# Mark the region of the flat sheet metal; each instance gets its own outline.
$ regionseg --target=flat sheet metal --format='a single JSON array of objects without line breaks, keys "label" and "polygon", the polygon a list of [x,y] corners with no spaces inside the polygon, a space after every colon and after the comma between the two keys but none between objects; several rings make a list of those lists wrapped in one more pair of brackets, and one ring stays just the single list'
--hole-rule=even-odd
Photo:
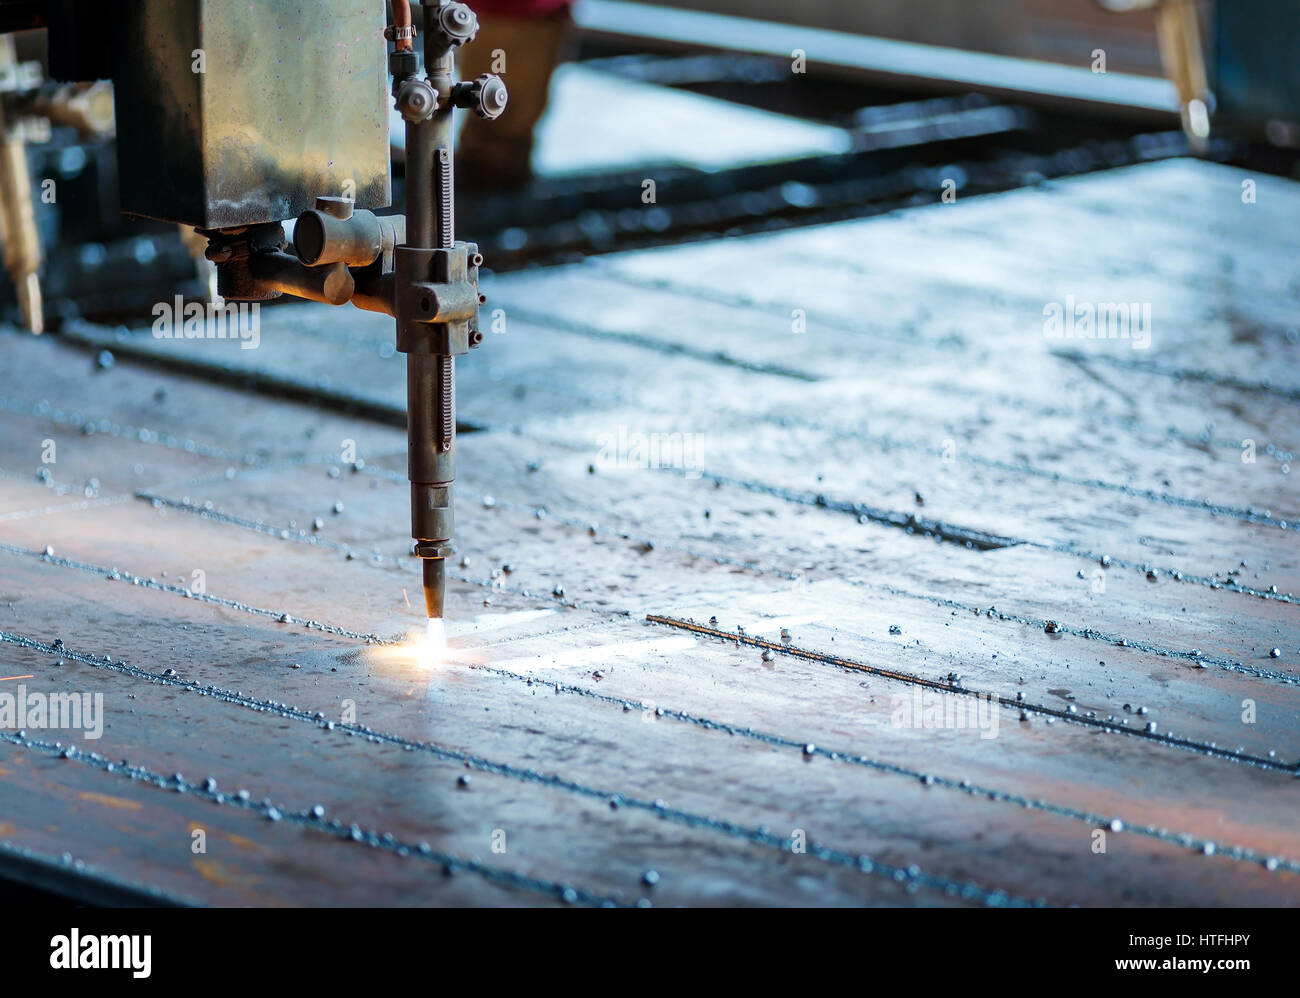
[{"label": "flat sheet metal", "polygon": [[[0,338],[0,690],[101,696],[100,734],[30,724],[0,731],[0,839],[7,865],[62,863],[89,882],[198,904],[1293,905],[1300,901],[1300,551],[1292,433],[1300,391],[1294,318],[1300,286],[1277,262],[1296,258],[1297,185],[1201,163],[1170,162],[846,224],[610,257],[591,264],[497,277],[487,288],[500,330],[460,367],[464,434],[446,661],[420,664],[419,569],[408,555],[404,431],[378,415],[401,412],[400,366],[385,319],[313,305],[264,308],[258,349],[227,340],[171,340],[82,326],[61,338]],[[1132,302],[1127,337],[1055,336],[1051,314]]]}]

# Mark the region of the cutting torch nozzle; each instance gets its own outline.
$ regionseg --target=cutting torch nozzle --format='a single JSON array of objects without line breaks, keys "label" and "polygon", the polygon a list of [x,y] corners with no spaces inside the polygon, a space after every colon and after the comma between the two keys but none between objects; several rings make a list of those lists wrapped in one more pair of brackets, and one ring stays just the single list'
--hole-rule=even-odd
[{"label": "cutting torch nozzle", "polygon": [[443,617],[446,582],[446,558],[427,558],[422,560],[423,574],[423,584],[427,615],[430,619]]}]

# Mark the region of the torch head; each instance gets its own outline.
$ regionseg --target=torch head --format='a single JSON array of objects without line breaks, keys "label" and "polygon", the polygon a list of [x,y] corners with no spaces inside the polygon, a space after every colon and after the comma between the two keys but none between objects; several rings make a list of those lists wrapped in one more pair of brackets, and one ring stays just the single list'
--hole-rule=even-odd
[{"label": "torch head", "polygon": [[424,594],[428,619],[441,619],[444,614],[444,604],[446,585],[446,558],[437,557],[422,559]]}]

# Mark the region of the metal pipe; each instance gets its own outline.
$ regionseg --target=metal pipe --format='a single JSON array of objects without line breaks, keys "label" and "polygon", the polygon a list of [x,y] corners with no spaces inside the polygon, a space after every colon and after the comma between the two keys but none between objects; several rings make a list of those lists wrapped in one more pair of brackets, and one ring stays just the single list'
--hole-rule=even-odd
[{"label": "metal pipe", "polygon": [[394,43],[397,51],[413,51],[413,32],[412,15],[409,0],[393,0]]},{"label": "metal pipe", "polygon": [[364,272],[353,275],[356,282],[356,289],[351,300],[352,304],[359,309],[394,316],[394,305],[393,301],[395,282],[393,273],[381,274],[371,277]]},{"label": "metal pipe", "polygon": [[1157,11],[1157,34],[1165,73],[1178,90],[1183,128],[1194,151],[1201,154],[1206,150],[1210,133],[1209,88],[1203,47],[1200,34],[1198,5],[1187,0],[1163,0]]},{"label": "metal pipe", "polygon": [[269,289],[332,305],[342,305],[351,300],[355,290],[355,282],[347,267],[341,263],[321,268],[307,268],[294,256],[278,252],[254,254],[250,259],[249,264],[252,275],[259,285]]},{"label": "metal pipe", "polygon": [[395,246],[405,241],[405,218],[400,215],[378,216],[367,210],[356,210],[345,220],[318,208],[306,211],[298,218],[294,230],[294,248],[300,260],[310,267],[342,262],[350,266],[365,267],[384,257],[390,257]]}]

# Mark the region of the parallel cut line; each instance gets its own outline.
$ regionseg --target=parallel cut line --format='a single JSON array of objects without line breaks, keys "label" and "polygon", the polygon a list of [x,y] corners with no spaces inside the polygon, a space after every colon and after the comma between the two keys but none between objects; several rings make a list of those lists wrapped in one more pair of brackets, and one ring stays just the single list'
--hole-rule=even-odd
[{"label": "parallel cut line", "polygon": [[[584,264],[591,276],[633,287],[664,292],[687,298],[698,299],[729,307],[757,312],[763,315],[789,315],[793,306],[787,303],[764,301],[747,294],[730,292],[703,285],[689,285],[665,277],[649,277],[629,272],[603,260],[591,258]],[[817,325],[859,335],[872,332],[871,328],[852,323],[842,317],[826,315],[816,319]],[[1114,360],[1119,366],[1130,366],[1160,374],[1176,376],[1183,373],[1157,369],[1149,362]],[[563,317],[533,312],[535,323],[563,328],[570,320]],[[1038,412],[1051,413],[1062,411],[1023,399],[1014,399],[1008,404]],[[1151,429],[1135,421],[1108,417],[1102,419],[1131,430],[1146,432]],[[1094,359],[1089,355],[1074,351],[1053,351],[1058,356],[1074,361]],[[1203,442],[1203,435],[1169,430],[1171,434],[1193,442]],[[1098,413],[1063,410],[1064,414],[1093,420],[1099,417]],[[825,264],[844,265],[845,261],[834,257],[818,259],[814,253],[810,258]],[[1217,377],[1206,372],[1188,372],[1191,381]],[[1237,448],[1241,441],[1217,441],[1220,446]],[[1251,382],[1237,382],[1232,387],[1252,388]],[[967,388],[973,394],[988,395],[986,391]],[[995,399],[1003,405],[1003,396]],[[770,417],[759,417],[770,422]]]},{"label": "parallel cut line", "polygon": [[[1292,684],[1300,683],[1300,676],[1197,653],[1112,634],[1093,628],[1070,625],[1057,621],[1058,630],[1081,638],[1189,662],[1197,667],[1213,667],[1238,674]],[[345,552],[354,550],[302,530],[296,532],[143,491],[136,497],[218,522],[251,530],[284,540]],[[844,579],[845,584],[1003,620],[1040,630],[1046,626],[1047,620],[980,607],[943,597],[914,592],[887,584],[878,584],[859,579]],[[794,574],[750,560],[732,559],[625,533],[613,533],[619,538],[726,564],[759,574],[794,580]],[[559,605],[604,615],[627,616],[626,612],[588,605],[566,598]],[[546,519],[566,526],[589,530],[594,529],[588,522],[547,512]],[[364,472],[405,484],[405,479],[393,472],[367,467]],[[495,498],[497,506],[536,513],[542,509]],[[1252,595],[1296,603],[1300,600],[1288,594],[1276,594],[1251,590]],[[455,580],[483,588],[492,588],[493,583],[456,574]],[[542,594],[514,588],[506,590],[527,598],[542,598]],[[403,559],[371,555],[372,560],[402,565]],[[1111,563],[1124,567],[1139,569],[1144,568],[1117,558]],[[0,544],[0,549],[17,554],[34,553]]]},{"label": "parallel cut line", "polygon": [[[1023,464],[1015,464],[974,456],[963,458],[971,463],[1019,474],[1024,474],[1085,488],[1114,492],[1150,502],[1288,529],[1288,522],[1270,514],[1211,501],[1202,501],[1095,478],[1082,478]],[[328,408],[340,408],[352,414],[388,425],[405,427],[407,414],[401,406],[330,390],[270,375],[257,375],[252,388],[264,387],[257,378],[270,378],[280,386],[267,393],[300,402],[316,401]],[[715,361],[723,358],[736,366],[762,373],[773,373],[810,380],[822,380],[817,376],[768,365],[757,365],[682,346],[668,351]],[[949,538],[945,524],[937,524],[938,530],[931,529],[932,534],[959,542],[983,538],[984,544],[974,544],[982,550],[994,536],[965,528],[953,528],[959,533]],[[644,347],[659,342],[638,334],[618,334],[585,327],[581,330],[574,327],[573,331],[584,331],[585,336],[599,334],[606,338],[629,339]],[[242,369],[191,358],[178,362],[185,368],[233,372],[242,372]],[[862,515],[889,525],[897,525],[896,520],[909,514],[877,510],[862,505]],[[524,310],[515,310],[526,321],[536,324],[570,328],[563,320]],[[192,441],[185,441],[188,450],[211,456],[235,457],[232,452],[206,445],[195,448]],[[902,446],[915,451],[914,445],[887,437],[862,437],[886,448]],[[158,359],[151,353],[128,346],[123,352],[132,357],[149,357],[165,367],[175,362],[164,358]],[[493,427],[481,422],[457,423],[460,433],[487,431]],[[822,424],[799,420],[794,424],[817,430]],[[248,388],[249,375],[241,375],[237,387]],[[298,386],[294,392],[286,393],[281,382]],[[790,422],[763,416],[764,421],[776,424]],[[107,420],[92,420],[80,425],[108,424]],[[130,437],[133,427],[126,426],[119,435]],[[176,439],[168,437],[167,446],[176,446]],[[159,442],[156,432],[152,442]],[[1014,539],[997,539],[1008,543]],[[666,349],[662,343],[656,349]]]},{"label": "parallel cut line", "polygon": [[[13,733],[0,731],[0,740],[20,748],[92,766],[100,772],[128,779],[170,792],[183,792],[193,797],[251,812],[259,812],[274,821],[283,821],[326,833],[337,839],[390,852],[400,856],[418,858],[441,866],[444,873],[469,872],[502,886],[544,894],[566,902],[602,907],[626,907],[615,899],[557,882],[530,877],[507,869],[431,849],[427,844],[405,842],[388,833],[366,832],[356,825],[314,816],[311,808],[296,809],[266,801],[258,803],[174,777],[167,777],[146,767],[113,761],[96,753],[28,737],[24,732]],[[83,660],[74,653],[61,648],[60,653]]]},{"label": "parallel cut line", "polygon": [[112,496],[92,498],[71,502],[0,513],[0,521],[13,521],[38,518],[66,512],[76,512],[115,505],[130,501],[131,495],[122,494]]},{"label": "parallel cut line", "polygon": [[[879,509],[860,503],[751,480],[699,471],[699,478],[774,497],[795,504],[822,508],[926,536],[931,536],[981,551],[1021,545],[1098,563],[1104,563],[1142,571],[1150,570],[1153,566],[1090,551],[1078,544],[1021,537],[1004,537],[892,510]],[[1300,596],[1245,586],[1232,580],[1225,581],[1180,570],[1161,567],[1162,572],[1172,580],[1263,599],[1269,599],[1300,605]],[[686,473],[681,468],[663,468],[662,471],[681,477]],[[1291,524],[1278,523],[1282,529],[1290,529]]]},{"label": "parallel cut line", "polygon": [[602,341],[617,342],[661,354],[684,357],[743,370],[753,373],[776,376],[810,383],[824,380],[820,375],[788,366],[754,362],[735,357],[721,350],[713,351],[661,340],[644,333],[622,332],[613,331],[519,306],[511,306],[511,316],[531,325],[544,327]]},{"label": "parallel cut line", "polygon": [[[675,709],[657,708],[656,715],[772,745],[803,750],[812,744],[814,755],[883,772],[921,780],[937,786],[1085,822],[1094,827],[1111,827],[1119,820],[1124,830],[1203,853],[1215,844],[1185,833],[1177,833],[1151,826],[1137,826],[1123,819],[1109,818],[1066,805],[1062,805],[931,774],[860,755],[818,747],[809,739],[796,740]],[[608,695],[583,687],[534,677],[480,663],[457,663],[465,667],[532,686],[536,684],[632,710],[646,710],[644,702]],[[270,618],[282,617],[278,612],[207,594],[199,594],[177,587],[111,570],[120,580]],[[1216,850],[1218,855],[1264,865],[1271,871],[1277,868],[1300,873],[1300,862],[1280,857],[1266,857],[1246,847],[1231,845]],[[298,623],[371,644],[397,646],[402,642],[299,619]],[[67,567],[100,573],[107,570],[66,559],[40,555],[41,559]],[[529,634],[473,647],[479,648],[545,635]],[[0,543],[0,549],[33,557],[37,554]],[[736,637],[728,632],[720,632],[730,639]]]},{"label": "parallel cut line", "polygon": [[[1206,499],[1200,500],[1152,489],[1144,489],[1106,479],[1081,477],[1024,463],[1013,463],[961,451],[951,457],[955,463],[976,465],[1013,474],[1029,476],[1053,482],[1092,490],[1110,492],[1158,505],[1164,505],[1201,513],[1213,517],[1224,517],[1273,527],[1285,530],[1295,525],[1295,518],[1286,519],[1252,507],[1242,507]],[[925,440],[903,440],[888,435],[867,433],[863,426],[829,424],[821,421],[781,417],[779,424],[852,437],[855,442],[871,444],[886,452],[901,450],[910,453],[924,453],[937,457],[945,456],[942,448],[931,447]]]},{"label": "parallel cut line", "polygon": [[[476,770],[533,785],[542,786],[609,803],[613,808],[628,808],[649,814],[668,822],[707,831],[790,855],[794,854],[794,837],[779,837],[763,828],[755,828],[672,807],[661,800],[648,800],[446,747],[434,742],[416,740],[353,723],[328,721],[304,709],[210,685],[206,686],[62,646],[58,647],[15,633],[0,630],[0,642],[74,660],[90,666],[120,673],[252,710],[310,724],[325,731],[341,733],[428,754],[439,759],[459,763]],[[902,868],[807,840],[805,855],[822,863],[853,870],[902,884],[933,890],[998,907],[1044,906],[1045,901],[1022,898],[1002,890],[985,888],[972,882],[965,884],[925,872],[916,863]]]},{"label": "parallel cut line", "polygon": [[[1113,833],[1128,832],[1190,849],[1198,855],[1218,855],[1241,861],[1257,863],[1270,872],[1280,870],[1300,874],[1300,861],[1279,856],[1266,856],[1250,848],[1236,845],[1220,846],[1211,840],[1148,825],[1141,826],[1113,815],[1109,817],[1068,805],[1059,804],[933,774],[851,752],[829,749],[807,740],[797,740],[674,709],[654,707],[656,716],[771,745],[798,750],[807,755],[921,781],[927,785],[963,792],[974,797],[1005,803],[1083,822],[1094,828],[1104,828]],[[650,710],[648,704],[557,681],[526,675],[484,664],[463,663],[472,669],[533,686],[537,685],[619,706],[624,710]]]},{"label": "parallel cut line", "polygon": [[1197,369],[1176,368],[1153,361],[1111,356],[1104,354],[1065,349],[1052,350],[1054,356],[1085,366],[1091,363],[1099,363],[1124,370],[1135,370],[1179,381],[1191,381],[1253,394],[1261,394],[1291,402],[1300,402],[1300,387],[1274,385],[1270,380],[1250,381],[1233,376]]},{"label": "parallel cut line", "polygon": [[692,621],[652,614],[645,617],[648,622],[771,651],[802,659],[947,693],[987,698],[1004,707],[1034,713],[1116,734],[1123,734],[1213,757],[1300,776],[1300,766],[1249,753],[1230,750],[1191,739],[1180,738],[1154,731],[1140,730],[1046,706],[967,687],[951,681],[931,679],[918,675],[768,640],[737,632],[728,632]]}]

